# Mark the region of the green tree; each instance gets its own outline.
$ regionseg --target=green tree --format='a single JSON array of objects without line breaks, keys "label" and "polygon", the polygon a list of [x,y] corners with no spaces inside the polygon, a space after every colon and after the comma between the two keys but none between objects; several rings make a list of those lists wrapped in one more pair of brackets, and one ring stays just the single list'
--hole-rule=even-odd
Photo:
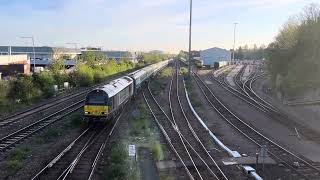
[{"label": "green tree", "polygon": [[320,38],[319,34],[320,30],[320,9],[318,5],[312,4],[305,8],[305,11],[297,18],[291,18],[284,26],[275,39],[275,41],[270,44],[267,51],[268,57],[268,69],[271,75],[271,81],[274,87],[288,96],[295,96],[315,88],[320,88],[319,71],[320,73],[320,65],[319,61],[320,57]]},{"label": "green tree", "polygon": [[39,91],[34,84],[33,79],[31,76],[22,76],[15,80],[11,80],[10,83],[10,89],[8,94],[8,98],[12,99],[10,100],[15,100],[19,99],[24,103],[28,103],[32,101],[35,98],[39,97]]},{"label": "green tree", "polygon": [[34,82],[39,89],[43,92],[44,97],[50,97],[54,95],[54,90],[53,86],[54,86],[56,82],[54,76],[52,72],[48,71],[44,71],[42,72],[34,75]]}]

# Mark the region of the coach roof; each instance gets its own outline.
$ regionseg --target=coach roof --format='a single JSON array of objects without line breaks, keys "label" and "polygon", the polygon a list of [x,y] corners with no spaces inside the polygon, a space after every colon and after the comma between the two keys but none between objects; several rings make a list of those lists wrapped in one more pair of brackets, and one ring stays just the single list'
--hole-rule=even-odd
[{"label": "coach roof", "polygon": [[112,97],[131,84],[132,84],[133,80],[129,77],[128,76],[124,76],[124,77],[119,78],[110,82],[102,87],[100,89],[106,92],[107,93],[109,98]]}]

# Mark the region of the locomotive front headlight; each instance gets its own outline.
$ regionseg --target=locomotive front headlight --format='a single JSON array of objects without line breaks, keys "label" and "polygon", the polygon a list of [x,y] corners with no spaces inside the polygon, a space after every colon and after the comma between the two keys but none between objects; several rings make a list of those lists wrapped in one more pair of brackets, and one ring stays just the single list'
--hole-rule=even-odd
[{"label": "locomotive front headlight", "polygon": [[87,110],[86,112],[85,110],[85,114],[88,114]]}]

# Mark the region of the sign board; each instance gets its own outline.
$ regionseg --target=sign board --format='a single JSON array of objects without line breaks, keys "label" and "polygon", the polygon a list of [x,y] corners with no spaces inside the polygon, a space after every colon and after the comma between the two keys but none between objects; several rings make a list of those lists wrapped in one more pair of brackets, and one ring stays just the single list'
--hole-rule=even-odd
[{"label": "sign board", "polygon": [[136,149],[135,145],[129,145],[129,146],[128,150],[129,149],[128,153],[129,151],[129,156],[130,156],[134,157],[136,154]]}]

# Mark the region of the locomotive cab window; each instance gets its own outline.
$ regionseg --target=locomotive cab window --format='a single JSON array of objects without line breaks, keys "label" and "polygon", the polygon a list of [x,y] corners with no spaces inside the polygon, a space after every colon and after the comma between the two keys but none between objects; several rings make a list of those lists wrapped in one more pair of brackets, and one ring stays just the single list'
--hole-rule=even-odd
[{"label": "locomotive cab window", "polygon": [[93,92],[89,93],[86,100],[86,104],[91,105],[103,105],[107,103],[107,97],[104,93],[100,92]]}]

